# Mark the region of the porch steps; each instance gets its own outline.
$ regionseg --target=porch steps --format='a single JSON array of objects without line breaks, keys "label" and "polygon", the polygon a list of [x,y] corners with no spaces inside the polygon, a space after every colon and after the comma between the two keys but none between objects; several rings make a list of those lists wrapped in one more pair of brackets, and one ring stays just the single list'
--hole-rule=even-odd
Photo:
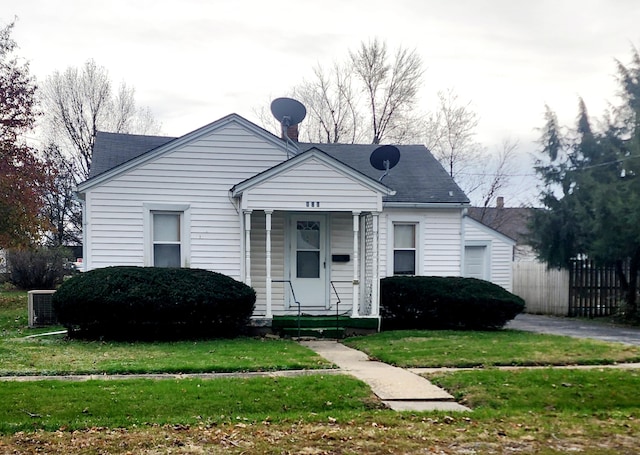
[{"label": "porch steps", "polygon": [[378,328],[378,318],[351,318],[347,316],[319,316],[303,315],[298,318],[298,316],[274,316],[272,323],[272,330],[282,336],[291,337],[338,338],[344,338],[351,335],[360,333],[375,332]]}]

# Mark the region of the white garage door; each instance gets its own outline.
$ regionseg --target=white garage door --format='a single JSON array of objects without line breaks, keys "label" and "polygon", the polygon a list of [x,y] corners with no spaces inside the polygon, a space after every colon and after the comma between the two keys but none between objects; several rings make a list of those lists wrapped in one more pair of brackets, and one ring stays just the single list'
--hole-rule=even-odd
[{"label": "white garage door", "polygon": [[487,250],[486,246],[465,246],[464,276],[481,279],[488,280],[486,253],[487,255]]}]

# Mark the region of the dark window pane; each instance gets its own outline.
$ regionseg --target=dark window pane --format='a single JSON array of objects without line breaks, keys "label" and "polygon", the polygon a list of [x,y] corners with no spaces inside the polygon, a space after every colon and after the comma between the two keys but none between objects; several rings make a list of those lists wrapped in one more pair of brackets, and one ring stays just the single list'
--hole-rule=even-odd
[{"label": "dark window pane", "polygon": [[297,273],[297,278],[319,278],[320,274],[320,253],[317,251],[298,251],[296,259]]},{"label": "dark window pane", "polygon": [[180,250],[180,244],[155,244],[154,247],[154,267],[181,267]]},{"label": "dark window pane", "polygon": [[394,275],[415,275],[415,250],[395,250],[394,253]]}]

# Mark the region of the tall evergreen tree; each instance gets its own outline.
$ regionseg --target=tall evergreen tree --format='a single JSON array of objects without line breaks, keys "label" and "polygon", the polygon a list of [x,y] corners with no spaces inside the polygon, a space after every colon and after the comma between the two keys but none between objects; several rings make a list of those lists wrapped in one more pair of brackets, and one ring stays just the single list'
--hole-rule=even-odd
[{"label": "tall evergreen tree", "polygon": [[[553,112],[548,108],[541,141],[543,158],[539,160],[536,169],[544,184],[539,198],[545,208],[534,215],[532,225],[532,242],[540,257],[553,266],[567,266],[572,258],[587,257],[600,263],[615,264],[625,295],[622,316],[634,321],[640,318],[637,300],[637,284],[640,268],[640,155],[640,56],[634,47],[630,65],[618,64],[621,103],[602,131],[594,131],[584,102],[580,100],[576,126],[567,132],[562,131]],[[628,268],[622,266],[628,262]]]}]

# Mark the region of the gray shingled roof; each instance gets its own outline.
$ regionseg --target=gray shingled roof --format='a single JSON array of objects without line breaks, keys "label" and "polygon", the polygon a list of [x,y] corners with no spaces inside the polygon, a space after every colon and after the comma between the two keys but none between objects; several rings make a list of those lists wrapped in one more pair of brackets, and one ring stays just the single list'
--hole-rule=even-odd
[{"label": "gray shingled roof", "polygon": [[173,137],[136,135],[102,132],[97,132],[94,144],[92,160],[89,178],[95,177],[147,152],[167,143],[176,138]]},{"label": "gray shingled roof", "polygon": [[535,209],[531,208],[517,207],[470,207],[467,212],[470,217],[483,224],[501,233],[514,240],[519,244],[527,244],[530,232],[529,227],[529,223]]},{"label": "gray shingled roof", "polygon": [[[434,157],[423,145],[396,145],[400,151],[400,161],[381,182],[395,190],[397,195],[387,196],[383,199],[388,202],[419,203],[444,203],[465,204],[469,202],[468,198]],[[372,167],[369,160],[371,153],[379,146],[373,144],[357,145],[335,144],[312,144],[300,143],[300,150],[316,147],[340,161],[370,177],[378,180],[384,173]]]},{"label": "gray shingled roof", "polygon": [[[435,203],[468,204],[468,198],[426,148],[421,145],[398,145],[402,157],[399,162],[381,182],[396,191],[395,196],[384,196],[386,202],[398,202],[411,204],[422,203]],[[175,139],[171,137],[148,136],[99,132],[96,136],[90,178],[97,176]],[[301,153],[315,147],[356,170],[376,180],[384,173],[372,167],[368,159],[378,145],[322,144],[299,143]]]}]

